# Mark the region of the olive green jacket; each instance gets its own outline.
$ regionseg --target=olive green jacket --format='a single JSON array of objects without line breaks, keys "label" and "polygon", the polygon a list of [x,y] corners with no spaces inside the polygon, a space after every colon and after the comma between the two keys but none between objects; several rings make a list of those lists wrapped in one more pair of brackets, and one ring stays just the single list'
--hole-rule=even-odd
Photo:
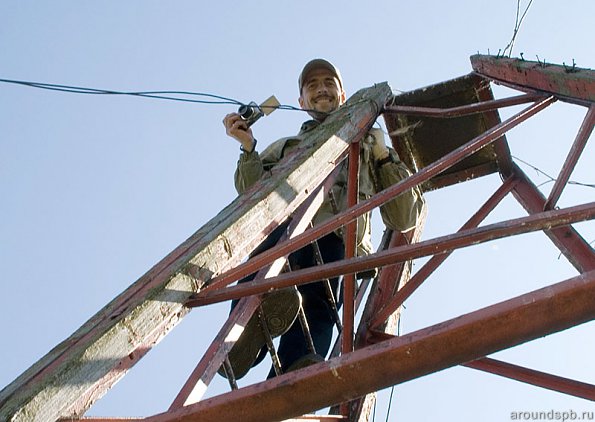
[{"label": "olive green jacket", "polygon": [[[364,200],[412,174],[391,147],[389,149],[391,161],[378,165],[372,154],[372,146],[377,136],[384,136],[381,130],[372,128],[360,143],[361,148],[359,174],[359,198]],[[305,122],[297,136],[280,139],[270,145],[260,154],[255,150],[251,152],[242,152],[238,161],[235,176],[235,186],[239,195],[252,186],[301,142],[303,135],[316,127],[320,124],[314,120]],[[406,232],[414,228],[425,207],[423,196],[419,188],[413,188],[381,206],[380,211],[384,223],[389,229]],[[313,220],[314,225],[322,222],[347,209],[347,159],[339,164],[341,168],[332,189],[332,193],[324,201]],[[366,213],[357,219],[357,255],[366,255],[372,251],[370,214]]]}]

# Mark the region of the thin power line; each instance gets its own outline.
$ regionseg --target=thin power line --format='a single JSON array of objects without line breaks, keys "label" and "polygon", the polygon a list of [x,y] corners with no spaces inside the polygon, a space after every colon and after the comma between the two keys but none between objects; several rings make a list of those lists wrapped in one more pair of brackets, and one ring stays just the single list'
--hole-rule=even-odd
[{"label": "thin power line", "polygon": [[[548,179],[550,179],[546,181],[538,186],[541,186],[548,183],[555,182],[557,179],[553,177],[537,167],[517,157],[513,156],[512,156],[514,159],[530,167],[536,171],[538,173],[544,176]],[[575,185],[592,188],[595,188],[595,184],[592,184],[584,183],[570,180],[566,183],[570,184]]]},{"label": "thin power line", "polygon": [[[554,182],[557,180],[537,167],[517,157],[511,156],[516,160],[534,169],[537,173],[542,175],[549,179],[545,182],[538,185],[538,187],[542,186],[548,183]],[[595,188],[595,184],[588,184],[572,181],[568,181],[567,183],[586,187]],[[563,256],[561,251],[557,258],[559,259]],[[595,238],[593,241],[589,242],[589,246],[595,242]]]},{"label": "thin power line", "polygon": [[392,407],[392,403],[395,386],[393,385],[391,388],[390,396],[388,406],[386,417],[386,422],[390,421],[389,420],[390,412]]},{"label": "thin power line", "polygon": [[[101,89],[75,86],[16,80],[0,79],[0,82],[16,84],[37,88],[72,93],[88,94],[99,95],[127,95],[179,101],[186,101],[207,104],[227,104],[242,105],[242,103],[234,99],[206,93],[182,91],[155,91],[129,92]],[[202,100],[173,97],[168,95],[178,95],[197,96],[217,99],[215,100]]]},{"label": "thin power line", "polygon": [[[231,105],[243,106],[247,104],[232,98],[202,92],[180,91],[176,90],[170,91],[120,91],[56,84],[6,79],[0,79],[0,82],[21,85],[36,88],[71,93],[98,95],[107,95],[134,96],[147,98],[204,104]],[[295,111],[309,111],[289,105],[278,105],[270,108]],[[179,96],[210,98],[209,100],[192,98],[184,98]]]},{"label": "thin power line", "polygon": [[509,50],[508,56],[509,58],[512,54],[513,47],[517,36],[523,21],[533,1],[534,0],[530,0],[525,9],[521,17],[519,19],[520,10],[520,6],[521,0],[517,0],[517,6],[515,26],[511,40],[508,44],[504,49],[502,53],[502,57],[506,55],[506,51]]}]

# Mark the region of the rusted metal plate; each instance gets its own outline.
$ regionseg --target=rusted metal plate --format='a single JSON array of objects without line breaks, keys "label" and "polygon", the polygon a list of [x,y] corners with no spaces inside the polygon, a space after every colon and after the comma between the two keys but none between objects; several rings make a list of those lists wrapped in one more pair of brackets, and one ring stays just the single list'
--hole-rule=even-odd
[{"label": "rusted metal plate", "polygon": [[[500,119],[498,112],[494,110],[475,114],[450,118],[417,116],[385,112],[384,117],[393,145],[401,158],[412,170],[417,171],[440,159],[455,149],[499,123]],[[395,96],[391,100],[386,106],[413,106],[446,109],[493,99],[493,95],[488,81],[474,74],[461,77]],[[510,153],[504,135],[493,144],[487,146],[439,175],[435,176],[423,185],[424,190],[431,190],[483,176],[498,171],[499,156],[508,161]]]}]

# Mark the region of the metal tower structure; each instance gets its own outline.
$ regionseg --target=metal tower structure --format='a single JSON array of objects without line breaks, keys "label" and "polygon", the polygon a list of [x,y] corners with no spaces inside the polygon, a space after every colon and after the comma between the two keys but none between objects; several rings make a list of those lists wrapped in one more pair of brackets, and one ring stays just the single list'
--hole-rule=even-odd
[{"label": "metal tower structure", "polygon": [[[595,202],[559,209],[557,203],[590,136],[595,120],[595,71],[508,58],[476,55],[471,57],[472,74],[396,96],[385,82],[360,91],[304,140],[296,153],[277,166],[273,175],[238,198],[65,340],[0,392],[0,421],[117,421],[131,418],[83,418],[84,413],[195,306],[242,298],[170,406],[159,414],[140,419],[148,422],[247,421],[368,421],[377,390],[460,364],[589,400],[595,400],[595,386],[485,357],[494,353],[595,319],[595,251],[571,224],[595,218]],[[394,335],[401,304],[457,249],[493,240],[541,230],[577,270],[576,277],[407,334]],[[231,391],[205,400],[201,398],[232,347],[247,322],[259,308],[261,295],[272,290],[343,275],[344,305],[338,324],[339,338],[331,359],[260,383],[238,388],[230,372]],[[343,226],[355,239],[354,219],[419,184],[426,192],[494,173],[500,173],[502,184],[456,233],[422,241],[423,218],[413,232],[406,234],[386,232],[378,252],[365,257],[354,257],[354,240],[346,243],[346,260],[290,272],[282,272],[286,255]],[[586,114],[549,196],[545,197],[511,157],[505,135],[508,130],[524,122],[558,100],[586,108]],[[396,151],[415,173],[411,176],[360,203],[356,199],[358,142],[382,114]],[[350,156],[350,209],[313,228],[310,223],[338,163]],[[509,194],[524,207],[529,216],[481,226],[480,222]],[[292,215],[287,237],[270,250],[242,262],[267,235]],[[509,98],[494,99],[491,87],[494,82],[521,92]],[[502,121],[497,109],[524,104],[526,108]],[[373,280],[357,281],[355,274],[380,269]],[[258,270],[256,280],[236,286],[235,281]],[[430,258],[414,273],[410,261],[422,257]],[[316,409],[331,408],[330,415],[307,415]],[[361,319],[354,318],[361,305]]]}]

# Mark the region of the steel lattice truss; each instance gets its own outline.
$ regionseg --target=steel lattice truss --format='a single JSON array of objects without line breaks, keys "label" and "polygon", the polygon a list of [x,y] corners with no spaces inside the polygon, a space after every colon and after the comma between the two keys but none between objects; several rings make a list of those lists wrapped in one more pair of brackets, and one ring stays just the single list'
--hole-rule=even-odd
[{"label": "steel lattice truss", "polygon": [[[242,298],[166,412],[143,419],[151,422],[237,420],[240,414],[243,421],[306,420],[336,420],[367,421],[375,391],[459,364],[590,400],[595,400],[595,386],[488,358],[490,354],[595,319],[595,252],[571,224],[595,218],[595,202],[559,209],[557,203],[590,136],[595,120],[595,71],[489,56],[472,56],[473,74],[394,97],[386,83],[359,92],[309,137],[295,156],[279,165],[273,178],[263,181],[233,203],[67,339],[0,393],[0,420],[77,420],[99,398],[193,307]],[[399,337],[393,335],[400,307],[455,250],[487,241],[542,230],[576,269],[578,276]],[[232,391],[206,400],[200,400],[247,321],[258,311],[261,295],[272,290],[338,276],[343,276],[344,300],[340,339],[330,360],[238,390],[231,375]],[[418,184],[428,191],[498,172],[503,183],[456,233],[422,241],[423,217],[415,231],[406,234],[386,232],[378,252],[365,257],[354,257],[355,219]],[[549,196],[545,197],[511,157],[504,134],[559,100],[588,109]],[[360,203],[356,199],[358,142],[381,113],[400,157],[415,171],[412,176]],[[286,255],[343,226],[348,234],[345,260],[282,274]],[[349,156],[350,209],[313,228],[309,223],[333,179],[334,166]],[[526,209],[528,216],[478,227],[490,212],[510,194]],[[241,263],[266,235],[291,215],[287,238],[271,249]],[[490,87],[493,82],[522,92],[510,98],[494,99]],[[501,122],[498,108],[527,104],[522,110]],[[354,274],[377,268],[381,269],[376,279],[357,282]],[[430,257],[416,272],[411,271],[410,261],[422,257]],[[299,416],[331,406],[330,416]],[[236,285],[236,280],[259,270],[253,282]],[[88,357],[98,353],[114,357],[97,362]],[[67,389],[73,379],[83,380],[78,390]],[[360,304],[364,309],[357,325],[354,317]]]}]

